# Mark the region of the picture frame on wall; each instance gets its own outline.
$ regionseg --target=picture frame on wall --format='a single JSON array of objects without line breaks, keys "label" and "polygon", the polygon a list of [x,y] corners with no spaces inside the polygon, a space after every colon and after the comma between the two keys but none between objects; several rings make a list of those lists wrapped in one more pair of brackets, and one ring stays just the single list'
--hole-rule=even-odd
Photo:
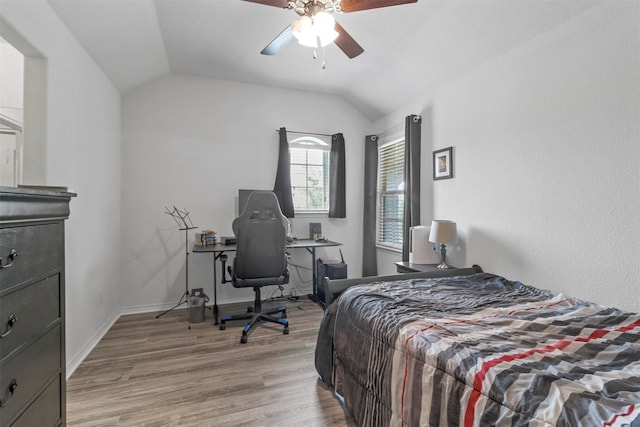
[{"label": "picture frame on wall", "polygon": [[443,149],[437,150],[433,152],[433,180],[449,179],[453,177],[453,147],[449,147]]}]

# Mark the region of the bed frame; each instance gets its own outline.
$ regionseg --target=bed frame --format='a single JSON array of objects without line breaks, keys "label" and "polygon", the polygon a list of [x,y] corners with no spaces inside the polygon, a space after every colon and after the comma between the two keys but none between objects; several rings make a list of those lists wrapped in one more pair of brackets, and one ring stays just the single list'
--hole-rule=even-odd
[{"label": "bed frame", "polygon": [[471,266],[473,267],[457,269],[444,269],[435,271],[427,272],[406,273],[393,275],[377,276],[348,279],[337,279],[332,280],[327,277],[324,278],[323,283],[325,294],[325,307],[327,306],[349,287],[360,284],[381,281],[406,280],[416,278],[429,278],[448,277],[469,275],[483,272],[482,268],[478,265]]}]

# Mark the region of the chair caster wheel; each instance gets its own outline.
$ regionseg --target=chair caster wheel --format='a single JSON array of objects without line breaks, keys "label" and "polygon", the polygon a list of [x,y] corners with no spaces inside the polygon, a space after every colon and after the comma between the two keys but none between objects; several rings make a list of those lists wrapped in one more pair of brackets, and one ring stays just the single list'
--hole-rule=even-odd
[{"label": "chair caster wheel", "polygon": [[247,309],[247,313],[251,313],[253,312],[253,308],[252,306],[248,306]]},{"label": "chair caster wheel", "polygon": [[283,331],[284,336],[285,335],[288,335],[289,333],[289,328],[287,327],[285,327]]},{"label": "chair caster wheel", "polygon": [[247,337],[246,335],[242,335],[241,338],[240,343],[243,344],[247,343]]},{"label": "chair caster wheel", "polygon": [[225,330],[226,328],[226,324],[222,324],[219,326],[219,330]]}]

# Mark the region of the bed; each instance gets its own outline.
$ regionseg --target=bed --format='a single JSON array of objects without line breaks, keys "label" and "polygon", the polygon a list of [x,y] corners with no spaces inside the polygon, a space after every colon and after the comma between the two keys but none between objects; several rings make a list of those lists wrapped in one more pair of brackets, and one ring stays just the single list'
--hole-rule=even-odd
[{"label": "bed", "polygon": [[558,426],[606,426],[621,425],[640,426],[640,315],[602,306],[505,279],[475,267],[453,272],[422,273],[362,279],[325,280],[327,306],[320,326],[315,357],[316,368],[322,380],[335,391],[359,426],[488,426],[499,425]]}]

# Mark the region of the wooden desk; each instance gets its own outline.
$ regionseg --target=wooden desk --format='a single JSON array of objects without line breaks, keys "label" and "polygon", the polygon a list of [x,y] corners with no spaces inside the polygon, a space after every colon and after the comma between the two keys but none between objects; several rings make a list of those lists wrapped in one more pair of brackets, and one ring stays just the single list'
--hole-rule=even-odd
[{"label": "wooden desk", "polygon": [[[197,253],[213,253],[213,283],[214,299],[213,310],[215,325],[218,325],[218,320],[219,314],[217,302],[217,275],[216,260],[218,260],[227,252],[235,252],[238,247],[234,244],[230,245],[217,244],[204,246],[196,245],[193,246],[192,252]],[[297,249],[299,248],[307,250],[311,256],[312,266],[312,284],[312,299],[317,297],[316,264],[316,248],[322,247],[341,246],[341,242],[329,241],[320,242],[310,239],[296,239],[286,244],[286,248],[291,249]],[[222,270],[223,283],[226,283],[225,276],[226,272]],[[223,260],[226,261],[224,257]]]}]

